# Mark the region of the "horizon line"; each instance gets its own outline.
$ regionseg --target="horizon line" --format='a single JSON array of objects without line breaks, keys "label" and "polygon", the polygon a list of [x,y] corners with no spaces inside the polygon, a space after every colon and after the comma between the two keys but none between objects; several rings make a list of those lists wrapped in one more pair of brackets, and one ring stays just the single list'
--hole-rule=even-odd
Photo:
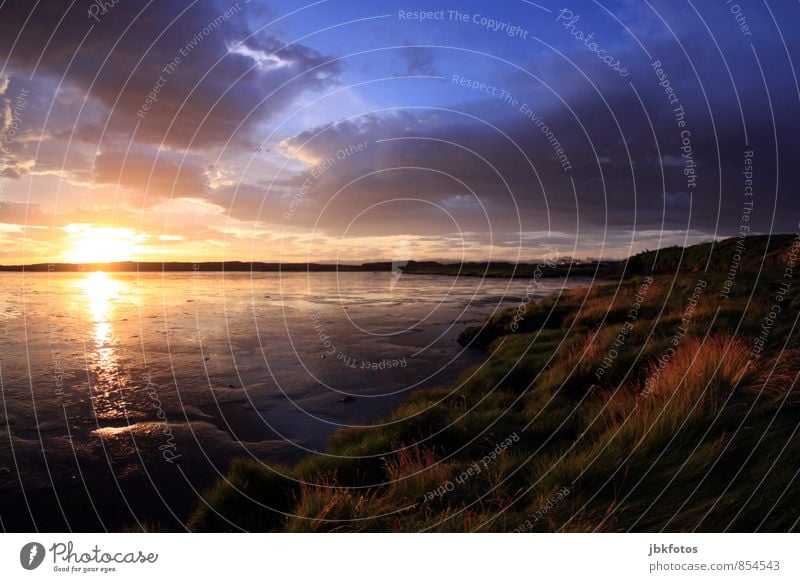
[{"label": "horizon line", "polygon": [[[52,262],[0,265],[0,271],[34,269],[46,271],[67,268],[79,271],[101,269],[105,268],[122,270],[126,267],[136,270],[140,267],[182,267],[188,270],[201,270],[202,267],[249,266],[269,267],[278,270],[282,268],[319,267],[331,270],[341,267],[353,269],[363,269],[380,266],[401,267],[412,264],[427,264],[443,266],[496,264],[530,266],[547,259],[535,258],[530,260],[516,261],[505,259],[483,259],[456,261],[437,259],[425,259],[403,260],[380,259],[362,262],[332,262],[324,261],[304,262],[294,261],[288,262],[251,260],[226,260],[187,261],[183,260],[169,261],[139,261],[135,260],[83,263],[61,262]],[[565,255],[555,260],[560,263],[616,263],[627,259],[608,259],[593,258],[581,259],[573,256]]]}]

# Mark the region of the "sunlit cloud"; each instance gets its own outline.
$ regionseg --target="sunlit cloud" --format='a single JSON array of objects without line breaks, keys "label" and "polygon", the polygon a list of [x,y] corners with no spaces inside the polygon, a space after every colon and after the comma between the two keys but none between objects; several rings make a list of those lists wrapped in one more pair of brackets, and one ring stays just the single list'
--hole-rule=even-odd
[{"label": "sunlit cloud", "polygon": [[229,48],[232,53],[244,56],[253,60],[258,68],[262,70],[268,70],[291,66],[291,62],[280,58],[273,53],[268,53],[264,51],[253,49],[243,44],[239,44]]}]

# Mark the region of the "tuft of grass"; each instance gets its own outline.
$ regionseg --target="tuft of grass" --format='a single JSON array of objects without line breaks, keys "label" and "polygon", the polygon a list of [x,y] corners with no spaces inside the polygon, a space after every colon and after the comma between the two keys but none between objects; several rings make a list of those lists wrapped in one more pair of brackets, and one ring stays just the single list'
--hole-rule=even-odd
[{"label": "tuft of grass", "polygon": [[299,488],[297,483],[287,476],[290,472],[284,467],[268,467],[261,463],[248,459],[237,459],[232,462],[225,480],[220,482],[204,495],[203,499],[188,521],[187,525],[191,531],[199,532],[222,531],[270,531],[281,528],[287,511],[289,511]]},{"label": "tuft of grass", "polygon": [[655,421],[654,415],[669,415],[669,425],[676,427],[694,416],[701,416],[705,413],[718,411],[736,390],[752,389],[762,376],[762,366],[756,361],[750,359],[751,348],[739,340],[735,340],[728,336],[715,335],[704,339],[694,338],[688,340],[686,344],[675,351],[675,355],[663,368],[657,361],[648,365],[647,373],[650,389],[640,393],[637,407],[643,418]]}]

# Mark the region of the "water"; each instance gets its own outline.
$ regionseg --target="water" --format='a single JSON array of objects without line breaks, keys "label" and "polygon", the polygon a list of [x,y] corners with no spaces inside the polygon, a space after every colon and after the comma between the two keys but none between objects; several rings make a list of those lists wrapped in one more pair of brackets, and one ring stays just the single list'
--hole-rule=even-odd
[{"label": "water", "polygon": [[[468,325],[475,325],[499,309],[517,305],[529,281],[404,275],[398,279],[390,273],[264,273],[0,274],[0,378],[3,387],[0,414],[0,526],[4,529],[98,530],[115,529],[147,518],[168,529],[178,529],[203,489],[223,474],[232,458],[250,457],[268,462],[290,463],[307,454],[325,454],[325,442],[338,427],[371,424],[388,415],[412,389],[450,383],[463,369],[480,361],[481,353],[460,348],[454,339]],[[539,295],[587,283],[575,280],[545,279]]]}]

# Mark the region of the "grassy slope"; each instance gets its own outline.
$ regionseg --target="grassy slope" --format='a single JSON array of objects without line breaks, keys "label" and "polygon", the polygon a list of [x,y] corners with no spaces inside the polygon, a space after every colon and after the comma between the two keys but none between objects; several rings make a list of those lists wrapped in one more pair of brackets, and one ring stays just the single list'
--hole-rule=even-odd
[{"label": "grassy slope", "polygon": [[[616,284],[571,291],[528,308],[516,334],[509,331],[510,312],[492,319],[480,334],[467,333],[463,341],[478,339],[492,352],[486,364],[452,387],[415,392],[382,427],[338,431],[330,443],[329,456],[310,457],[290,469],[236,460],[227,479],[209,492],[188,523],[194,531],[244,530],[311,531],[554,531],[651,531],[790,530],[800,516],[800,489],[795,472],[800,466],[800,437],[794,433],[800,419],[800,401],[792,388],[800,368],[800,339],[791,329],[800,306],[800,281],[796,281],[774,325],[763,357],[751,358],[751,349],[781,281],[791,236],[770,249],[769,273],[758,275],[765,240],[747,239],[746,263],[738,270],[730,299],[718,298],[725,274],[702,274],[710,249],[687,248],[688,262],[678,275],[655,275],[635,322],[602,377],[595,374],[619,336],[653,256],[631,258],[629,268],[637,274]],[[708,282],[689,327],[670,361],[659,371],[657,361],[668,348],[700,278]],[[726,272],[733,245],[727,241],[711,258],[716,270]],[[665,252],[657,272],[676,272],[678,249]],[[511,434],[519,439],[484,464],[480,461]],[[658,380],[645,390],[647,378]]]}]

